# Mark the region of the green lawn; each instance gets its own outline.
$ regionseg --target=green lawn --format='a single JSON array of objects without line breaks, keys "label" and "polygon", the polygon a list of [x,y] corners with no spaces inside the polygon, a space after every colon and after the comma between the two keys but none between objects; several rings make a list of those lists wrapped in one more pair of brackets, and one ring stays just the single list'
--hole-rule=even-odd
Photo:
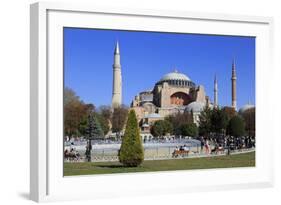
[{"label": "green lawn", "polygon": [[118,173],[139,172],[166,171],[177,170],[203,169],[219,168],[242,167],[250,167],[255,166],[255,152],[249,152],[251,153],[239,154],[235,155],[214,157],[198,158],[190,158],[171,160],[156,160],[144,161],[142,165],[138,167],[129,167],[131,168],[124,167],[118,162],[95,162],[87,163],[89,162],[75,163],[64,163],[64,176],[79,175],[102,174]]}]

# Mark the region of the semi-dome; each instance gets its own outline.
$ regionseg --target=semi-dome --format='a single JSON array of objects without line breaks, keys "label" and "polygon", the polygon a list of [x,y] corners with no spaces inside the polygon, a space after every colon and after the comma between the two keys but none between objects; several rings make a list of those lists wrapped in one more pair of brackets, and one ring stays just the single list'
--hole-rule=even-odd
[{"label": "semi-dome", "polygon": [[179,72],[176,70],[174,71],[166,74],[159,80],[162,81],[175,80],[190,81],[191,81],[189,77],[184,74]]},{"label": "semi-dome", "polygon": [[193,111],[191,112],[200,112],[204,110],[205,104],[206,103],[198,102],[193,102],[189,104],[188,104],[185,110],[185,111],[189,112]]},{"label": "semi-dome", "polygon": [[251,104],[248,104],[244,105],[244,106],[240,108],[239,112],[242,113],[243,113],[248,110],[254,108],[255,108],[255,106]]}]

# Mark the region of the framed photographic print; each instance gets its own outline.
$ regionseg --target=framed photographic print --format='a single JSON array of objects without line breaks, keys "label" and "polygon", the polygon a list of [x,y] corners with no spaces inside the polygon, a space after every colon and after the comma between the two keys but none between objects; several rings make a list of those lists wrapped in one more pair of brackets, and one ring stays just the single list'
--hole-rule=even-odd
[{"label": "framed photographic print", "polygon": [[268,17],[259,17],[196,13],[179,11],[164,11],[111,8],[97,8],[92,5],[49,3],[36,3],[31,6],[31,155],[31,179],[30,196],[33,201],[41,201],[83,199],[135,195],[210,190],[272,186],[273,178],[272,146],[273,142],[273,135],[270,130],[271,102],[267,96],[267,91],[272,90],[270,69],[272,60],[272,19]]}]

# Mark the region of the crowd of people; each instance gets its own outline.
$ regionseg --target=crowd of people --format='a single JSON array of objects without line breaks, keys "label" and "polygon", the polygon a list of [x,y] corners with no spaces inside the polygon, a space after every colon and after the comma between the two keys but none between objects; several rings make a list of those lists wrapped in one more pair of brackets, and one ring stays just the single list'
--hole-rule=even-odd
[{"label": "crowd of people", "polygon": [[[209,154],[228,153],[235,150],[250,149],[255,147],[255,138],[248,136],[239,137],[227,136],[219,135],[221,136],[199,137],[195,139],[193,137],[192,139],[184,137],[178,138],[172,138],[168,140],[169,145],[171,143],[170,147],[175,147],[174,152],[181,153],[180,150],[183,153],[193,151],[191,152],[197,153],[209,155]],[[85,159],[91,160],[91,151],[92,144],[116,144],[120,141],[108,140],[110,139],[104,140],[92,140],[91,146],[86,139],[82,138],[66,138],[65,141],[66,145],[64,153],[65,159],[70,160],[76,160],[80,158],[80,153],[74,148],[78,145],[85,145],[86,150],[85,155]],[[160,143],[161,145],[158,144],[157,147],[162,146],[162,142],[163,144],[167,143],[167,139],[163,140],[155,139],[150,140],[146,143]],[[199,149],[201,145],[201,150]],[[197,146],[197,151],[195,150]]]},{"label": "crowd of people", "polygon": [[[254,148],[255,146],[255,139],[254,137],[246,136],[241,137],[225,136],[221,136],[217,137],[210,137],[206,138],[202,137],[199,139],[201,143],[201,154],[203,151],[205,147],[205,153],[207,154],[211,154],[212,152],[216,152],[219,150],[227,150],[231,151],[236,150],[247,149]],[[213,148],[212,150],[211,148],[211,144]]]},{"label": "crowd of people", "polygon": [[69,149],[65,149],[64,152],[64,158],[67,160],[79,160],[80,158],[80,154],[75,148],[71,148]]}]

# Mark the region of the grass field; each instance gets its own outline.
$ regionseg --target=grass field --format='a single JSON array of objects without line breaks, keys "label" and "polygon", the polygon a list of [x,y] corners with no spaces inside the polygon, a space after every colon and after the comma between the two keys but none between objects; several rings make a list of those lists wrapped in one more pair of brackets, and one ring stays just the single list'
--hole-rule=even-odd
[{"label": "grass field", "polygon": [[102,174],[120,173],[139,172],[166,171],[177,170],[205,169],[220,168],[243,167],[250,167],[255,166],[255,152],[251,152],[249,153],[241,154],[226,156],[210,157],[200,158],[190,158],[171,160],[154,160],[144,161],[142,165],[138,167],[124,167],[118,162],[95,162],[87,163],[89,162],[73,163],[64,163],[64,176],[79,175]]}]

